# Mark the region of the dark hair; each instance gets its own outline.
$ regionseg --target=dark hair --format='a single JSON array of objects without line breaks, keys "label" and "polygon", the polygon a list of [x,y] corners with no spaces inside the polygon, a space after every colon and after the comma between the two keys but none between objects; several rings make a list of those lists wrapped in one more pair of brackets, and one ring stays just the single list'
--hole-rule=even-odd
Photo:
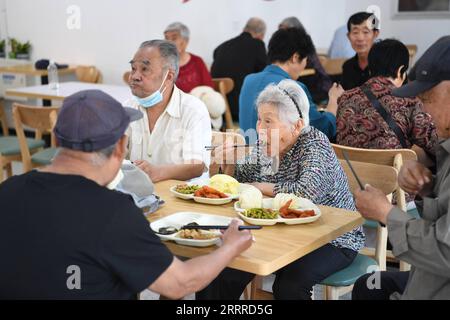
[{"label": "dark hair", "polygon": [[374,14],[373,13],[365,12],[358,12],[350,17],[347,23],[347,28],[349,33],[351,30],[352,25],[356,26],[362,24],[368,20],[373,18],[373,30],[378,31],[379,29],[379,25],[378,20]]},{"label": "dark hair", "polygon": [[277,62],[285,62],[289,60],[295,53],[298,53],[302,60],[315,52],[315,48],[311,38],[308,33],[301,29],[295,28],[289,28],[287,29],[281,29],[275,32],[270,40],[268,48],[268,55],[270,63]]},{"label": "dark hair", "polygon": [[401,70],[402,76],[409,69],[409,52],[406,46],[400,41],[393,39],[387,39],[382,41],[381,41],[374,44],[371,49],[368,56],[369,68],[372,77],[380,76],[396,78],[398,69],[402,66],[405,67]]}]

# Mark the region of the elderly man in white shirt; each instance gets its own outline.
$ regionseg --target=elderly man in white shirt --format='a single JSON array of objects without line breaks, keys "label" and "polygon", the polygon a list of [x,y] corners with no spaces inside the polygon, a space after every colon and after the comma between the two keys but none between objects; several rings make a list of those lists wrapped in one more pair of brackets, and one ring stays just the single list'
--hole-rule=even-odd
[{"label": "elderly man in white shirt", "polygon": [[128,81],[134,98],[125,102],[125,106],[134,108],[142,111],[144,115],[142,119],[131,124],[127,132],[129,138],[130,160],[150,176],[153,182],[157,182],[172,179],[185,181],[198,177],[207,177],[210,160],[210,154],[204,147],[211,145],[211,123],[209,114],[205,105],[197,98],[181,91],[175,85],[179,69],[179,58],[177,50],[173,43],[161,40],[144,41],[130,62],[132,71]]}]

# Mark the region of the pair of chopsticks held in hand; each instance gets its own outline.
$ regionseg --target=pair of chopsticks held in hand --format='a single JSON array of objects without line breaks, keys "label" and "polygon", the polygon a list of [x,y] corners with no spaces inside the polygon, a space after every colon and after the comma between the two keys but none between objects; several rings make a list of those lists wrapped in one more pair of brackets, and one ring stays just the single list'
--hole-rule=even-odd
[{"label": "pair of chopsticks held in hand", "polygon": [[[355,178],[359,185],[361,190],[363,191],[365,190],[365,186],[362,183],[355,171],[349,159],[348,155],[346,151],[343,151],[343,155],[347,163]],[[382,227],[386,227],[385,226],[383,223],[379,222],[379,223]]]}]

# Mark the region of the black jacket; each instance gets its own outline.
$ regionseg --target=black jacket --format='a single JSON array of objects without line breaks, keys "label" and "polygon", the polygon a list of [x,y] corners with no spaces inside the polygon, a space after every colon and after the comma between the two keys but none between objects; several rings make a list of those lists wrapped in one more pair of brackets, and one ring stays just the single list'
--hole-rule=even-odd
[{"label": "black jacket", "polygon": [[253,38],[250,33],[244,32],[238,36],[225,42],[215,49],[214,54],[214,61],[211,68],[211,74],[213,78],[229,77],[234,80],[235,86],[233,90],[228,96],[228,100],[234,121],[239,121],[239,96],[243,81],[246,75],[262,71],[268,63],[266,49],[263,41]]}]

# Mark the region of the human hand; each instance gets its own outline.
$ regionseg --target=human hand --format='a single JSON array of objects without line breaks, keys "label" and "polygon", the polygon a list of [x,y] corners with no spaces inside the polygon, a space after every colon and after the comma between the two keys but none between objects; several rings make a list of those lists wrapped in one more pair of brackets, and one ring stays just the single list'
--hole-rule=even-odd
[{"label": "human hand", "polygon": [[159,171],[156,166],[155,166],[144,160],[137,160],[133,162],[137,167],[143,171],[149,176],[153,183],[155,183],[161,181]]},{"label": "human hand", "polygon": [[381,190],[374,188],[370,185],[366,185],[364,190],[356,190],[354,194],[355,198],[355,203],[358,210],[364,218],[381,222],[381,223],[386,224],[388,215],[391,210],[392,210],[393,206],[388,200],[385,194]]},{"label": "human hand", "polygon": [[432,186],[432,172],[422,164],[416,161],[411,160],[404,163],[400,171],[398,179],[399,186],[405,191],[411,194],[420,194],[425,196],[431,192]]},{"label": "human hand", "polygon": [[233,250],[234,253],[233,256],[236,256],[240,254],[251,246],[253,241],[253,236],[249,230],[238,230],[239,226],[243,225],[242,221],[237,219],[233,219],[227,230],[223,233],[222,237],[223,243],[223,247],[228,247]]},{"label": "human hand", "polygon": [[327,111],[332,113],[336,116],[338,106],[337,102],[339,98],[345,91],[341,85],[337,83],[334,83],[330,89],[328,93],[329,99],[329,103],[327,107]]}]

